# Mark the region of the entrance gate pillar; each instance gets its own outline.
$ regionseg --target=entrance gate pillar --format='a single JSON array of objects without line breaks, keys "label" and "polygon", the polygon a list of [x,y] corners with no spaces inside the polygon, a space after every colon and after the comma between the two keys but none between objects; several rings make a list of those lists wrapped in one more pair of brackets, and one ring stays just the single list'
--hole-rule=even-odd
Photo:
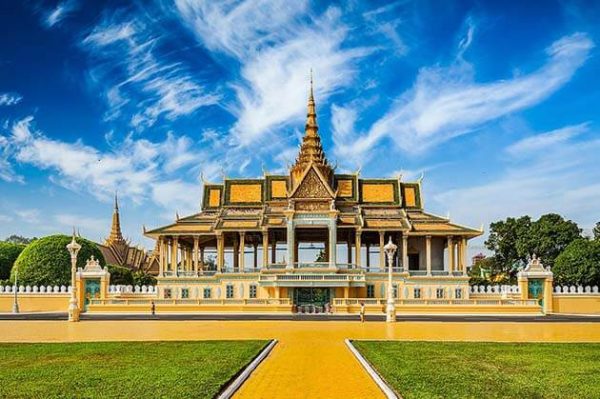
[{"label": "entrance gate pillar", "polygon": [[534,254],[524,270],[520,271],[517,275],[521,299],[537,299],[541,301],[542,307],[544,313],[551,313],[553,310],[553,273],[548,269],[544,268],[539,258]]}]

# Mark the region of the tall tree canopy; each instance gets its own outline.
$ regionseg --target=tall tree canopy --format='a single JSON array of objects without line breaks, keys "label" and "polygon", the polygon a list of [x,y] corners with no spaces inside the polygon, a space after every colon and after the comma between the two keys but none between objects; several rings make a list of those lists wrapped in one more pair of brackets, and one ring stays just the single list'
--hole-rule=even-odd
[{"label": "tall tree canopy", "polygon": [[494,252],[493,260],[498,270],[514,276],[516,269],[515,265],[524,264],[531,255],[536,254],[541,258],[544,265],[553,266],[556,258],[571,242],[581,238],[581,230],[576,223],[570,220],[566,220],[560,215],[551,213],[542,216],[537,220],[533,221],[528,215],[518,218],[510,218],[490,224],[490,234],[485,243],[488,249]]},{"label": "tall tree canopy", "polygon": [[12,268],[14,263],[18,257],[25,247],[25,245],[21,244],[17,244],[6,242],[0,242],[0,280],[5,280],[9,278],[10,274]]},{"label": "tall tree canopy", "polygon": [[595,240],[600,240],[600,222],[597,222],[593,230],[593,235]]},{"label": "tall tree canopy", "polygon": [[596,240],[590,240],[581,238],[568,245],[566,249],[556,258],[553,270],[555,282],[559,284],[600,285],[600,241]]},{"label": "tall tree canopy", "polygon": [[4,242],[18,244],[22,244],[26,245],[38,239],[36,238],[38,237],[29,238],[18,235],[13,234],[5,239]]}]

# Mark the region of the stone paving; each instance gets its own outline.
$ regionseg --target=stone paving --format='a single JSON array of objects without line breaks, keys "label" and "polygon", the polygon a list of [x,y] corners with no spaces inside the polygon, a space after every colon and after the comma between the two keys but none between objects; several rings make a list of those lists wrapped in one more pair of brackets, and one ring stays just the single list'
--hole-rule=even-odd
[{"label": "stone paving", "polygon": [[39,342],[140,340],[268,339],[276,338],[279,342],[271,354],[258,368],[243,386],[236,397],[243,398],[278,398],[282,397],[305,398],[325,397],[330,398],[378,398],[384,396],[344,345],[344,339],[448,340],[454,341],[549,342],[600,342],[600,330],[597,323],[583,323],[455,322],[399,322],[391,325],[381,322],[362,323],[350,321],[102,321],[87,321],[79,323],[69,323],[62,321],[0,321],[0,342]]}]

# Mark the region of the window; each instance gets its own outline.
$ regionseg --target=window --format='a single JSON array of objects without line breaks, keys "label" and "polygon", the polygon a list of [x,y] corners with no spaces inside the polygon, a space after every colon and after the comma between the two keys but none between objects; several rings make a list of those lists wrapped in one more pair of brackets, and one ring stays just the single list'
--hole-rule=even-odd
[{"label": "window", "polygon": [[375,296],[375,286],[372,284],[368,284],[367,287],[367,298],[374,298]]},{"label": "window", "polygon": [[211,297],[211,288],[204,288],[203,291],[203,298],[206,299],[210,299]]},{"label": "window", "polygon": [[229,299],[234,297],[234,289],[233,285],[227,285],[226,288],[226,298],[228,298]]},{"label": "window", "polygon": [[183,288],[181,291],[181,298],[184,299],[188,299],[189,297],[189,289],[187,288]]},{"label": "window", "polygon": [[252,299],[257,297],[257,286],[255,285],[250,285],[249,288],[249,298],[253,298]]},{"label": "window", "polygon": [[460,288],[456,288],[455,291],[455,298],[458,299],[462,299],[462,289]]},{"label": "window", "polygon": [[444,297],[444,289],[442,288],[437,288],[436,291],[436,298],[439,299],[443,299]]},{"label": "window", "polygon": [[415,299],[420,299],[421,297],[421,289],[419,288],[415,288],[413,292],[413,294]]},{"label": "window", "polygon": [[393,286],[393,298],[398,298],[398,286],[399,285],[395,284]]},{"label": "window", "polygon": [[164,288],[164,299],[171,299],[172,297],[172,292],[170,288],[166,288],[165,290]]}]

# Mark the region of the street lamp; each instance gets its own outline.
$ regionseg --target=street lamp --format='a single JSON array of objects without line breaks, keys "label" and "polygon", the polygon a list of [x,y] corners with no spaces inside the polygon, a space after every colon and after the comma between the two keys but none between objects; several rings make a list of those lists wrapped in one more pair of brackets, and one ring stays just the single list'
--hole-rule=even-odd
[{"label": "street lamp", "polygon": [[397,250],[397,246],[392,242],[391,235],[388,242],[384,247],[384,251],[387,257],[388,265],[388,281],[386,315],[386,322],[396,322],[395,300],[393,296],[392,273],[392,269],[394,256]]},{"label": "street lamp", "polygon": [[71,322],[79,322],[79,310],[77,302],[76,287],[76,271],[77,255],[81,247],[75,240],[75,234],[73,233],[72,241],[66,246],[70,254],[71,258],[71,296],[69,304],[68,313],[68,320]]},{"label": "street lamp", "polygon": [[15,270],[15,280],[13,289],[14,293],[14,300],[12,309],[12,313],[17,315],[20,311],[19,312],[18,297],[18,267],[16,267]]}]

